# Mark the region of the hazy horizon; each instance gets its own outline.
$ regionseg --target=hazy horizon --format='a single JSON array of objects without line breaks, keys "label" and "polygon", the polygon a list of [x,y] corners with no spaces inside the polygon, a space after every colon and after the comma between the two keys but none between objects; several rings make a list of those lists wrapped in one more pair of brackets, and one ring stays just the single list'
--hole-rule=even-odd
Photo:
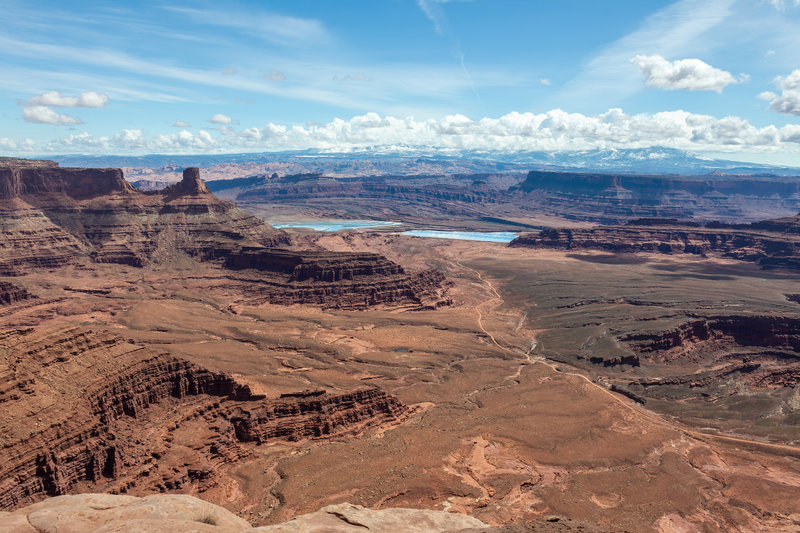
[{"label": "hazy horizon", "polygon": [[348,2],[239,2],[222,5],[205,2],[150,3],[132,8],[125,4],[6,2],[0,9],[6,24],[1,32],[3,78],[0,82],[0,156],[262,153],[295,150],[347,151],[400,146],[422,151],[475,150],[503,153],[668,147],[710,157],[764,164],[800,166],[800,0],[746,0],[619,2],[608,5],[577,1],[546,5],[522,1],[450,0],[399,0]]}]

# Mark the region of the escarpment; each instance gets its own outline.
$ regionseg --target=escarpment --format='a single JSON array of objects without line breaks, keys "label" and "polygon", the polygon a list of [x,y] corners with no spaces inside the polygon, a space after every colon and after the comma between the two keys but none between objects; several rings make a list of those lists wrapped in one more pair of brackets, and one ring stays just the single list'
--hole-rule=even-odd
[{"label": "escarpment", "polygon": [[306,438],[319,438],[349,432],[355,432],[380,422],[390,423],[405,418],[409,409],[395,398],[376,388],[372,388],[337,396],[325,395],[323,391],[307,395],[284,395],[279,399],[231,418],[236,436],[240,441],[261,444],[277,439],[294,441]]},{"label": "escarpment", "polygon": [[[223,465],[249,455],[248,446],[281,440],[330,437],[356,433],[371,427],[396,423],[407,418],[412,411],[396,399],[375,388],[334,395],[320,390],[312,396],[301,394],[272,399],[258,396],[226,374],[208,370],[184,360],[149,349],[104,332],[81,327],[62,327],[44,330],[24,329],[0,333],[0,509],[12,509],[49,496],[65,494],[90,487],[107,492],[168,491],[191,487],[202,490],[219,482]],[[174,436],[183,432],[193,436],[182,441]]]},{"label": "escarpment", "polygon": [[789,215],[800,210],[800,186],[796,178],[771,176],[736,176],[718,175],[696,176],[625,174],[607,174],[580,172],[531,171],[523,182],[509,189],[509,193],[520,201],[524,201],[548,212],[564,217],[610,224],[638,217],[661,217],[693,218],[703,220],[758,220],[764,211]]},{"label": "escarpment", "polygon": [[711,353],[738,356],[743,352],[739,348],[760,349],[768,349],[775,353],[782,352],[787,359],[796,359],[800,364],[800,318],[776,316],[758,316],[732,315],[699,318],[685,322],[673,329],[659,332],[644,332],[625,335],[620,339],[637,352],[658,358],[662,363],[681,358],[698,359]]},{"label": "escarpment", "polygon": [[657,379],[641,379],[633,384],[638,390],[645,391],[680,386],[690,389],[725,390],[771,391],[786,388],[790,390],[800,382],[800,317],[774,316],[728,315],[720,316],[694,317],[667,330],[647,330],[621,335],[618,339],[629,348],[655,365],[695,370],[690,373]]},{"label": "escarpment", "polygon": [[87,260],[103,263],[119,263],[139,267],[155,261],[163,261],[182,253],[202,259],[220,257],[239,246],[275,246],[289,244],[289,236],[235,206],[212,195],[199,178],[199,169],[188,168],[181,182],[162,191],[140,192],[126,182],[120,169],[77,169],[54,166],[0,166],[0,229],[5,237],[0,245],[0,275],[17,275],[27,268],[54,268]]},{"label": "escarpment", "polygon": [[63,169],[54,164],[22,164],[12,160],[0,168],[0,229],[4,237],[0,243],[0,275],[17,276],[36,268],[53,269],[68,265],[119,264],[135,267],[156,266],[181,261],[187,256],[219,266],[230,272],[247,270],[249,274],[235,274],[232,286],[247,295],[248,302],[299,303],[354,308],[380,304],[438,305],[445,301],[440,297],[444,278],[435,271],[407,274],[400,266],[376,254],[341,253],[279,249],[291,243],[288,235],[212,194],[201,179],[198,167],[186,168],[181,181],[162,190],[143,192],[135,189],[125,181],[119,169]]},{"label": "escarpment", "polygon": [[448,301],[444,295],[447,285],[444,274],[434,269],[409,274],[399,265],[378,254],[318,251],[302,251],[256,248],[248,248],[229,254],[225,262],[226,267],[239,273],[229,276],[231,287],[240,289],[245,296],[245,302],[255,304],[266,302],[281,304],[305,303],[330,307],[358,309],[381,304],[388,304],[436,306],[446,305]]},{"label": "escarpment", "polygon": [[26,290],[11,283],[0,281],[0,305],[7,305],[22,301],[33,299],[35,297]]},{"label": "escarpment", "polygon": [[653,219],[633,220],[626,225],[606,226],[584,229],[562,228],[548,228],[536,233],[523,234],[509,244],[513,247],[548,248],[570,251],[595,250],[616,253],[630,253],[643,252],[667,254],[689,254],[700,255],[715,254],[725,257],[756,263],[765,268],[780,267],[796,269],[800,267],[800,216],[747,224],[733,225],[716,223],[702,227],[695,223]]}]

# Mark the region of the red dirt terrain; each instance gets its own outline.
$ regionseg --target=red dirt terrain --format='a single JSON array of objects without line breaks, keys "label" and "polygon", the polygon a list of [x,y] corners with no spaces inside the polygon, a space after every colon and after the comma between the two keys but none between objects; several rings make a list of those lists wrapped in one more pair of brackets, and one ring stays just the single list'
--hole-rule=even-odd
[{"label": "red dirt terrain", "polygon": [[[501,531],[793,531],[800,522],[800,453],[792,427],[765,416],[776,438],[701,427],[610,390],[588,370],[599,365],[567,356],[571,343],[602,355],[609,338],[641,357],[640,371],[657,372],[663,354],[690,352],[688,342],[708,342],[697,352],[748,343],[721,319],[707,319],[707,339],[701,339],[702,326],[678,327],[677,345],[666,322],[628,320],[631,328],[602,334],[608,311],[628,304],[580,303],[608,299],[608,279],[634,280],[684,264],[666,256],[657,264],[604,265],[550,251],[366,233],[290,238],[207,193],[192,170],[180,185],[164,193],[138,193],[116,184],[110,193],[73,192],[29,193],[3,200],[10,213],[33,219],[6,223],[17,241],[3,250],[2,259],[14,275],[5,275],[0,313],[0,507],[17,515],[0,515],[0,521],[33,516],[30,504],[54,495],[105,492],[140,497],[162,492],[193,495],[224,507],[254,526],[276,524],[319,510],[347,502],[373,509],[415,508],[467,514]],[[788,275],[774,278],[741,277],[737,295],[751,309],[797,305],[784,298],[797,279]],[[681,278],[660,277],[658,292],[638,281],[620,299],[650,298],[674,313],[675,305],[698,306]],[[703,278],[706,315],[729,303],[719,280]],[[53,240],[71,260],[58,263],[39,260],[56,230],[66,238]],[[794,351],[791,334],[776,329],[773,350]],[[792,384],[780,384],[784,410],[791,409]],[[35,183],[55,183],[44,174],[32,174]],[[33,169],[56,174],[53,166]]]}]

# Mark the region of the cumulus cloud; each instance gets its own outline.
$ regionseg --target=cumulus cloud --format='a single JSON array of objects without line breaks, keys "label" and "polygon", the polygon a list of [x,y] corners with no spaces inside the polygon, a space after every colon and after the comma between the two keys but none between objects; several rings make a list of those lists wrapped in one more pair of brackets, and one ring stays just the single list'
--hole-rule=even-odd
[{"label": "cumulus cloud", "polygon": [[180,120],[176,120],[173,124],[172,126],[174,127],[185,128],[191,127],[191,124],[188,123]]},{"label": "cumulus cloud", "polygon": [[270,81],[282,81],[286,80],[286,75],[283,73],[279,71],[275,70],[271,70],[266,76],[265,74],[265,78]]},{"label": "cumulus cloud", "polygon": [[82,124],[81,119],[65,114],[61,114],[54,111],[48,107],[40,105],[34,105],[32,106],[27,106],[23,108],[23,119],[28,122],[41,124],[62,125],[71,125]]},{"label": "cumulus cloud", "polygon": [[216,114],[207,121],[214,124],[227,125],[232,123],[231,117],[223,114]]},{"label": "cumulus cloud", "polygon": [[779,95],[773,92],[764,92],[759,95],[759,98],[769,101],[769,108],[776,112],[800,116],[800,69],[796,69],[786,77],[779,76],[775,78],[775,84],[782,93]]},{"label": "cumulus cloud", "polygon": [[49,91],[37,96],[31,97],[25,104],[29,106],[75,107],[90,107],[94,108],[107,106],[109,99],[108,95],[96,92],[82,92],[79,97],[70,96],[66,96],[57,91]]},{"label": "cumulus cloud", "polygon": [[721,118],[678,110],[651,114],[629,115],[615,108],[601,114],[587,115],[557,109],[542,113],[510,113],[498,118],[471,119],[463,115],[451,115],[435,120],[418,121],[412,118],[399,118],[369,113],[346,120],[336,119],[328,123],[312,123],[292,126],[270,123],[260,127],[249,127],[240,130],[226,126],[212,133],[204,130],[194,133],[187,131],[145,137],[140,130],[125,130],[111,137],[95,137],[86,132],[35,145],[35,153],[96,153],[100,154],[183,153],[208,153],[312,149],[331,152],[347,152],[379,147],[383,150],[413,150],[449,153],[459,150],[476,150],[502,152],[556,151],[623,148],[668,147],[703,152],[785,152],[800,153],[800,125],[756,127],[743,118],[730,116]]},{"label": "cumulus cloud", "polygon": [[728,85],[738,83],[743,83],[749,80],[749,76],[742,74],[738,80],[729,72],[713,67],[699,59],[686,59],[669,61],[659,55],[637,55],[630,60],[643,73],[646,87],[670,90],[710,90],[719,93]]}]

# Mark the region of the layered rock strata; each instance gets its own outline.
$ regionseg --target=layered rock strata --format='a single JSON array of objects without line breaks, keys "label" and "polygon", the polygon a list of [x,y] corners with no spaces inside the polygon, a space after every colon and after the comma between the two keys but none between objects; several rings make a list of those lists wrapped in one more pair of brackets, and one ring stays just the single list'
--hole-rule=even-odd
[{"label": "layered rock strata", "polygon": [[658,394],[658,390],[696,390],[723,396],[746,389],[749,393],[790,390],[800,384],[800,318],[779,316],[727,315],[723,316],[696,316],[669,329],[636,332],[618,335],[619,341],[635,354],[637,367],[640,359],[649,363],[678,370],[678,375],[669,370],[665,376],[657,378],[641,378],[626,385],[639,393]]},{"label": "layered rock strata", "polygon": [[7,305],[22,301],[28,300],[34,298],[28,291],[13,284],[12,283],[0,281],[0,305]]},{"label": "layered rock strata", "polygon": [[137,266],[164,259],[177,253],[184,253],[203,259],[219,257],[239,246],[276,246],[290,243],[287,235],[210,193],[203,183],[196,168],[186,169],[182,182],[161,191],[139,192],[124,180],[121,169],[73,169],[54,166],[0,166],[0,229],[5,237],[0,248],[0,274],[15,275],[31,267],[53,268],[88,258],[101,263],[119,263]]},{"label": "layered rock strata", "polygon": [[[246,443],[323,438],[354,433],[370,427],[399,422],[412,412],[397,400],[376,388],[335,395],[322,392],[312,398],[301,395],[274,399],[257,396],[225,374],[214,372],[177,358],[148,349],[112,335],[80,327],[63,327],[44,331],[29,329],[6,331],[0,337],[0,509],[12,509],[49,496],[66,494],[78,487],[96,487],[102,490],[127,491],[134,487],[163,491],[176,490],[190,486],[211,486],[219,480],[219,466],[247,455]],[[175,430],[203,436],[179,445],[172,440]]]},{"label": "layered rock strata", "polygon": [[792,217],[743,225],[710,224],[704,228],[692,223],[682,223],[672,220],[634,220],[626,225],[616,226],[602,226],[586,229],[564,228],[548,228],[536,233],[526,233],[511,242],[510,247],[548,248],[568,251],[595,250],[616,253],[632,253],[641,252],[671,254],[691,254],[698,255],[717,254],[722,256],[756,263],[764,267],[800,268],[800,218]]},{"label": "layered rock strata", "polygon": [[125,181],[120,169],[73,169],[44,164],[18,164],[11,162],[0,171],[0,275],[14,276],[23,274],[34,268],[52,269],[71,264],[114,263],[137,267],[179,261],[186,256],[224,266],[229,270],[255,272],[259,275],[237,274],[231,286],[245,294],[247,302],[284,304],[305,303],[335,307],[357,308],[380,304],[438,305],[445,301],[440,296],[444,279],[440,273],[429,271],[408,275],[400,266],[379,255],[277,249],[291,243],[288,235],[212,194],[201,179],[199,169],[192,167],[186,169],[180,182],[159,191],[144,192],[136,190]]},{"label": "layered rock strata", "polygon": [[318,438],[346,432],[356,432],[377,422],[391,423],[406,416],[407,408],[395,398],[384,393],[378,389],[372,388],[338,396],[325,395],[324,390],[312,395],[308,395],[283,397],[268,404],[231,418],[236,436],[240,441],[262,444],[278,439],[295,441],[307,438]]},{"label": "layered rock strata", "polygon": [[442,273],[436,270],[408,273],[399,265],[378,254],[364,253],[317,251],[303,251],[257,248],[246,248],[229,254],[225,262],[226,268],[241,272],[235,276],[230,276],[233,288],[239,288],[246,297],[245,302],[253,304],[268,302],[276,304],[291,304],[300,303],[342,308],[361,308],[382,304],[411,304],[433,306],[447,305],[448,301],[443,294],[447,284]]},{"label": "layered rock strata", "polygon": [[509,193],[520,201],[525,201],[546,211],[570,218],[607,223],[613,223],[636,217],[692,217],[705,220],[726,219],[757,220],[760,213],[767,212],[795,213],[800,209],[800,185],[796,179],[770,176],[728,176],[722,175],[700,176],[615,174],[537,171],[531,171],[523,182],[510,188]]}]

